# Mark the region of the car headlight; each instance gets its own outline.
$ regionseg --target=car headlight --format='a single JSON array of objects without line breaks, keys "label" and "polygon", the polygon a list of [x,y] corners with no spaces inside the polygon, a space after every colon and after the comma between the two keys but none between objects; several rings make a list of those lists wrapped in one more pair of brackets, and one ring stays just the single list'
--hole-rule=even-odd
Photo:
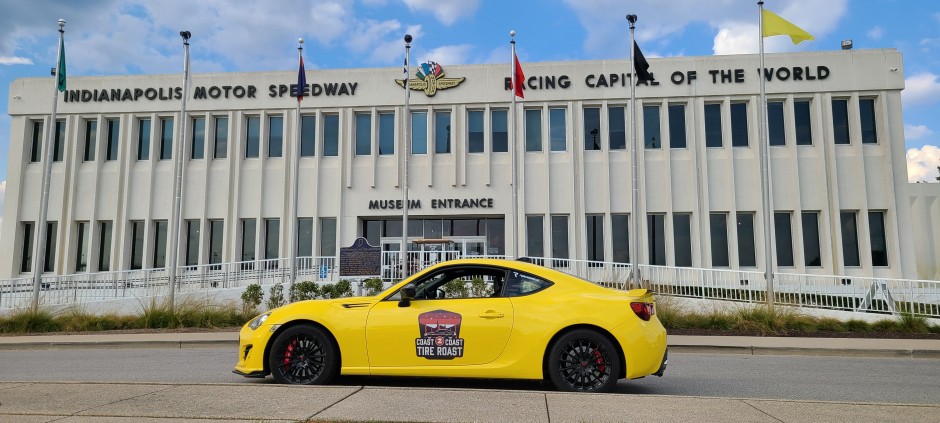
[{"label": "car headlight", "polygon": [[251,330],[255,330],[265,322],[271,313],[269,312],[268,312],[258,316],[250,321],[248,325]]}]

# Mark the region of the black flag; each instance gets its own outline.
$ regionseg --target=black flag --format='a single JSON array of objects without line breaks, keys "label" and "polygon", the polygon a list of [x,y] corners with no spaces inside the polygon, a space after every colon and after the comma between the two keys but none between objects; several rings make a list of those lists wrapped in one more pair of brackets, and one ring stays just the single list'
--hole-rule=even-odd
[{"label": "black flag", "polygon": [[638,81],[654,81],[653,75],[649,71],[650,66],[645,57],[638,46],[634,40],[633,46],[634,50],[634,63],[635,71]]}]

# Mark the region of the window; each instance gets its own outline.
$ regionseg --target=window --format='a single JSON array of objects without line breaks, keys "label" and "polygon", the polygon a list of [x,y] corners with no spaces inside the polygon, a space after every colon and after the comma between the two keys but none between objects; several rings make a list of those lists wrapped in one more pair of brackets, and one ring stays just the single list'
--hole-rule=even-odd
[{"label": "window", "polygon": [[526,228],[527,256],[534,257],[544,257],[544,249],[543,216],[539,215],[528,215],[526,218]]},{"label": "window", "polygon": [[834,144],[839,145],[846,145],[850,144],[848,121],[847,99],[832,99],[832,110],[833,128]]},{"label": "window", "polygon": [[117,119],[110,119],[107,121],[108,125],[107,151],[106,160],[111,161],[117,160],[119,151],[120,129],[120,121]]},{"label": "window", "polygon": [[228,140],[228,117],[215,117],[215,127],[214,150],[213,158],[218,159],[222,159],[227,158]]},{"label": "window", "polygon": [[143,262],[145,229],[143,221],[131,221],[131,261],[130,266],[131,270],[143,269]]},{"label": "window", "polygon": [[729,265],[727,219],[726,213],[710,213],[711,262],[713,267],[728,267]]},{"label": "window", "polygon": [[492,152],[509,152],[508,141],[508,125],[507,110],[491,110],[491,132]]},{"label": "window", "polygon": [[731,124],[732,146],[737,147],[747,147],[749,144],[748,136],[747,109],[747,103],[740,102],[742,103],[731,103]]},{"label": "window", "polygon": [[670,148],[687,148],[686,135],[685,106],[684,104],[671,104],[668,106],[669,122],[669,126]]},{"label": "window", "polygon": [[335,218],[320,218],[320,256],[329,257],[336,256],[336,231],[337,223]]},{"label": "window", "polygon": [[195,266],[199,264],[200,240],[200,220],[186,220],[186,225],[187,237],[186,239],[185,266]]},{"label": "window", "polygon": [[47,227],[45,243],[46,248],[45,251],[43,271],[46,272],[55,272],[55,267],[57,231],[57,222],[47,222]]},{"label": "window", "polygon": [[792,248],[792,239],[791,216],[790,212],[775,212],[774,219],[776,246],[776,258],[778,266],[783,266],[790,267],[794,266],[794,262]]},{"label": "window", "polygon": [[166,268],[167,241],[167,236],[168,222],[165,220],[156,220],[154,223],[154,239],[153,262],[153,268]]},{"label": "window", "polygon": [[810,267],[817,267],[821,266],[821,256],[819,234],[818,220],[819,212],[813,211],[802,212],[802,224],[804,259],[805,266]]},{"label": "window", "polygon": [[567,147],[566,116],[566,109],[562,108],[553,108],[549,110],[550,126],[550,143],[551,151],[566,151]]},{"label": "window", "polygon": [[427,154],[428,148],[427,117],[427,112],[413,112],[411,118],[412,122],[411,129],[411,154],[416,155],[422,155]]},{"label": "window", "polygon": [[246,118],[245,158],[258,158],[260,154],[260,116],[250,116]]},{"label": "window", "polygon": [[501,269],[466,265],[457,265],[441,269],[424,276],[417,280],[415,284],[415,300],[425,300],[442,299],[500,297],[521,295],[526,288],[526,294],[550,285],[550,283],[515,272],[512,287],[505,286],[507,272]]},{"label": "window", "polygon": [[205,118],[193,118],[192,123],[192,136],[191,159],[203,159],[205,155]]},{"label": "window", "polygon": [[209,251],[208,262],[211,264],[217,264],[222,262],[223,256],[224,228],[224,220],[208,220],[209,228]]},{"label": "window", "polygon": [[754,223],[754,213],[736,213],[737,223],[738,249],[739,266],[756,267],[756,261]]},{"label": "window", "polygon": [[620,263],[630,263],[630,257],[629,224],[629,215],[625,214],[611,214],[612,223],[611,227],[612,233],[612,243],[613,261]]},{"label": "window", "polygon": [[296,246],[297,250],[296,257],[309,257],[313,256],[313,218],[298,218],[297,223],[297,233]]},{"label": "window", "polygon": [[255,219],[242,219],[241,226],[242,233],[241,254],[241,261],[254,261],[256,258],[255,250],[256,228],[256,223]]},{"label": "window", "polygon": [[657,149],[661,148],[660,118],[659,113],[660,105],[643,105],[644,127],[644,146],[648,149]]},{"label": "window", "polygon": [[32,222],[22,222],[22,240],[21,249],[22,253],[20,271],[24,273],[30,272],[32,267],[33,247],[34,230],[35,224]]},{"label": "window", "polygon": [[58,162],[63,160],[65,137],[65,121],[57,120],[55,124],[54,142],[53,149],[53,161]]},{"label": "window", "polygon": [[587,227],[586,229],[587,259],[591,261],[604,261],[604,215],[586,215],[586,221]]},{"label": "window", "polygon": [[97,127],[97,121],[93,120],[89,120],[85,122],[84,146],[83,157],[83,161],[94,161],[95,158]]},{"label": "window", "polygon": [[479,110],[469,110],[467,113],[467,135],[468,153],[484,153],[484,112]]},{"label": "window", "polygon": [[151,129],[151,123],[150,119],[140,119],[138,123],[138,139],[137,160],[149,160]]},{"label": "window", "polygon": [[77,240],[75,262],[75,272],[87,272],[88,268],[88,222],[77,222],[76,229],[76,236]]},{"label": "window", "polygon": [[683,213],[677,213],[673,215],[673,223],[675,254],[675,266],[680,267],[692,267],[692,250],[691,227],[691,214]]},{"label": "window", "polygon": [[334,114],[335,115],[324,115],[324,137],[323,156],[338,156],[339,144],[339,116]]},{"label": "window", "polygon": [[264,255],[264,259],[275,259],[279,258],[279,219],[265,219],[265,233],[264,242],[265,240]]},{"label": "window", "polygon": [[541,114],[541,109],[525,109],[525,133],[526,151],[542,151],[542,137]]},{"label": "window", "polygon": [[858,245],[858,237],[856,212],[852,211],[842,211],[840,214],[843,254],[844,266],[860,266],[860,261]]},{"label": "window", "polygon": [[784,114],[784,103],[781,101],[768,101],[767,105],[768,121],[768,128],[769,144],[772,146],[783,146],[786,144],[785,139]]},{"label": "window", "polygon": [[269,116],[268,137],[268,157],[271,158],[283,157],[283,116]]},{"label": "window", "polygon": [[355,113],[355,120],[356,124],[355,131],[355,155],[362,156],[366,156],[371,155],[371,131],[372,121],[370,113]]},{"label": "window", "polygon": [[97,271],[110,271],[111,268],[110,264],[112,251],[111,245],[112,239],[112,229],[113,225],[111,221],[100,221],[99,223],[98,258],[98,262]]},{"label": "window", "polygon": [[159,160],[168,160],[172,158],[173,140],[173,118],[161,118],[161,132]]},{"label": "window", "polygon": [[[568,215],[552,215],[551,220],[552,248],[552,257],[559,259],[569,259],[568,224]],[[567,262],[556,261],[554,265],[557,267],[567,267]]]},{"label": "window", "polygon": [[888,252],[886,242],[885,219],[885,211],[869,211],[869,226],[871,246],[872,262],[872,266],[888,266]]},{"label": "window", "polygon": [[487,254],[494,255],[501,255],[505,254],[505,226],[504,219],[500,218],[496,219],[490,218],[486,220],[486,224]]},{"label": "window", "polygon": [[810,111],[810,100],[796,100],[794,103],[794,115],[796,127],[796,145],[812,145],[812,129]]},{"label": "window", "polygon": [[33,121],[31,139],[31,143],[30,162],[39,162],[41,159],[41,153],[43,141],[42,139],[43,131],[43,123],[40,119],[36,121]]},{"label": "window", "polygon": [[554,283],[520,272],[510,272],[507,282],[502,295],[504,297],[512,297],[531,294],[552,285]]},{"label": "window", "polygon": [[450,134],[451,126],[451,115],[449,111],[434,111],[435,127],[435,153],[440,154],[446,154],[451,152],[451,138]]},{"label": "window", "polygon": [[667,264],[666,257],[665,234],[665,214],[648,214],[648,242],[649,248],[650,264],[663,266]]},{"label": "window", "polygon": [[625,107],[608,107],[608,125],[610,150],[621,150],[626,148],[626,142]]},{"label": "window", "polygon": [[594,151],[601,150],[600,119],[600,109],[595,107],[587,107],[583,109],[584,131],[583,130],[584,150],[587,151]]},{"label": "window", "polygon": [[301,116],[301,129],[300,152],[301,157],[312,157],[315,155],[316,135],[316,116]]},{"label": "window", "polygon": [[859,105],[861,129],[862,141],[863,144],[878,144],[876,125],[875,102],[874,98],[863,98],[859,100]]},{"label": "window", "polygon": [[715,103],[710,104],[705,104],[704,111],[706,147],[722,147],[723,143],[722,132],[721,109],[721,104]]},{"label": "window", "polygon": [[379,113],[379,127],[378,129],[379,155],[390,155],[394,154],[395,136],[394,137],[395,117],[394,113]]}]

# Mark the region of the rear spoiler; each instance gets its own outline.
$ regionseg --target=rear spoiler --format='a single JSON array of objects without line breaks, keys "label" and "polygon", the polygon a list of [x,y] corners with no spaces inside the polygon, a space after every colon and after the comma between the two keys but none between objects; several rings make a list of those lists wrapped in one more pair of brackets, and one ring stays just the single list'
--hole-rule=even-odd
[{"label": "rear spoiler", "polygon": [[647,289],[641,288],[637,289],[633,289],[625,293],[629,296],[634,297],[652,297],[652,292]]}]

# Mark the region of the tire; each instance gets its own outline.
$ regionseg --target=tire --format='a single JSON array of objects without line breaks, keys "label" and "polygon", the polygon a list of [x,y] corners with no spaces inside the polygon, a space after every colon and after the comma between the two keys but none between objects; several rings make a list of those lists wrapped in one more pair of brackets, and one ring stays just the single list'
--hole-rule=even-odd
[{"label": "tire", "polygon": [[615,347],[606,337],[593,330],[579,329],[565,334],[553,343],[549,353],[548,362],[548,373],[550,379],[558,391],[577,392],[610,392],[616,386],[621,369],[621,364]]},{"label": "tire", "polygon": [[330,335],[324,329],[309,325],[297,325],[289,328],[278,335],[272,344],[271,351],[269,355],[269,369],[275,381],[279,383],[288,384],[321,385],[330,383],[339,374],[340,360],[338,349]]}]

